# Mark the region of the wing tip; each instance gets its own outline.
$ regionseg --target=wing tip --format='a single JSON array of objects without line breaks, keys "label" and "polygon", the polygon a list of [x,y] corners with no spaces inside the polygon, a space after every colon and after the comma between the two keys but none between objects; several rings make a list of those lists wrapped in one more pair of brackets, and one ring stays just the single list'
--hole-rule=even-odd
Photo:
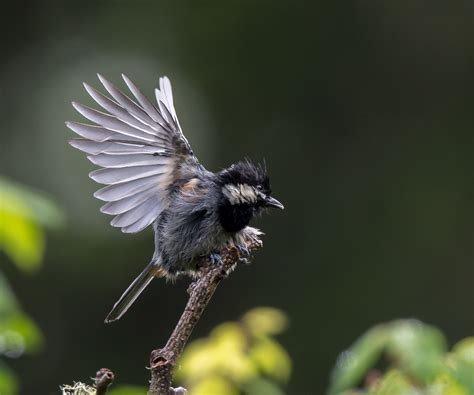
[{"label": "wing tip", "polygon": [[151,224],[149,224],[145,226],[141,226],[137,228],[134,228],[135,223],[133,223],[133,224],[122,227],[121,228],[121,232],[125,234],[133,234],[141,232],[143,230],[150,225]]},{"label": "wing tip", "polygon": [[101,83],[105,86],[105,85],[109,84],[109,82],[102,74],[98,73],[97,72],[97,77]]},{"label": "wing tip", "polygon": [[99,165],[95,162],[97,161],[96,159],[96,155],[88,154],[90,155],[86,155],[87,159],[92,163],[95,165]]},{"label": "wing tip", "polygon": [[84,106],[82,104],[75,101],[72,101],[71,103],[75,110],[82,114],[81,111],[81,110]]},{"label": "wing tip", "polygon": [[140,232],[143,229],[135,230],[137,231],[133,230],[133,231],[129,229],[129,226],[125,227],[123,227],[121,228],[121,232],[125,234],[132,234]]},{"label": "wing tip", "polygon": [[108,200],[104,199],[101,195],[104,188],[102,188],[98,190],[93,193],[93,197],[102,201],[104,201],[108,202]]},{"label": "wing tip", "polygon": [[79,149],[78,144],[79,146],[79,142],[84,140],[85,139],[72,138],[74,139],[70,139],[67,141],[69,145],[70,145],[75,148]]},{"label": "wing tip", "polygon": [[95,90],[92,86],[87,83],[88,82],[83,81],[82,83],[86,91],[90,94],[90,91],[94,91]]},{"label": "wing tip", "polygon": [[110,203],[106,203],[106,204],[100,207],[99,210],[101,213],[109,215],[115,215],[109,212],[108,211],[108,204]]},{"label": "wing tip", "polygon": [[110,312],[104,320],[104,323],[107,324],[109,324],[118,320],[121,318],[121,315],[117,316],[112,316]]},{"label": "wing tip", "polygon": [[163,81],[163,83],[166,83],[170,85],[171,87],[171,82],[170,78],[166,75],[163,75],[160,79],[160,81]]},{"label": "wing tip", "polygon": [[102,183],[101,179],[100,178],[100,174],[101,174],[103,169],[97,169],[97,170],[90,171],[88,175],[89,177],[90,178],[96,182],[101,183]]},{"label": "wing tip", "polygon": [[128,86],[130,84],[134,85],[132,81],[123,73],[121,73],[121,76],[124,81]]}]

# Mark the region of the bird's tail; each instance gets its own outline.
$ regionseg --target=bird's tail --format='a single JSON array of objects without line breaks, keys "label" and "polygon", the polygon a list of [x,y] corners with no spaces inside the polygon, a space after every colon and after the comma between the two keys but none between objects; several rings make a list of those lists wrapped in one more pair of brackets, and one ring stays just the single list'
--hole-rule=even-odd
[{"label": "bird's tail", "polygon": [[156,261],[151,261],[148,265],[136,278],[125,291],[120,298],[115,304],[105,319],[105,323],[109,323],[120,319],[135,301],[142,292],[155,277],[163,277],[166,273],[161,267],[157,265]]}]

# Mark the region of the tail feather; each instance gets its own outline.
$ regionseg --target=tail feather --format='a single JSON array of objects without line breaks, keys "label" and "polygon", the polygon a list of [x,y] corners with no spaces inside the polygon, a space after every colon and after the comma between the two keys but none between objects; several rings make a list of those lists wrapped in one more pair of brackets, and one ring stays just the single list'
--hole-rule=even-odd
[{"label": "tail feather", "polygon": [[142,292],[155,277],[163,277],[165,273],[153,260],[128,287],[115,304],[105,319],[105,323],[109,323],[120,319],[135,301]]}]

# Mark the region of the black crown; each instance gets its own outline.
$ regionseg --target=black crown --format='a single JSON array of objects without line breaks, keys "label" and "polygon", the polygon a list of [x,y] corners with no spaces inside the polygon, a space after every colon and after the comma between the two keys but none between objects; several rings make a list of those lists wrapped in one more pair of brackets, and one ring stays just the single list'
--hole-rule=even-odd
[{"label": "black crown", "polygon": [[245,184],[255,186],[260,186],[266,194],[271,194],[270,183],[265,164],[256,163],[246,159],[247,160],[240,161],[221,171],[219,174],[220,179],[223,185],[228,184]]}]

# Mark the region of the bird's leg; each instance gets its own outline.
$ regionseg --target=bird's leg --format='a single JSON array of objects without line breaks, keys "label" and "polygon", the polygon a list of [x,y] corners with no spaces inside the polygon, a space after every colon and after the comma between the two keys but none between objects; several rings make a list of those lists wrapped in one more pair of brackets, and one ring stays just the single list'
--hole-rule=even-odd
[{"label": "bird's leg", "polygon": [[235,246],[238,252],[239,258],[239,263],[245,264],[246,265],[250,264],[250,252],[246,244],[235,244]]}]

